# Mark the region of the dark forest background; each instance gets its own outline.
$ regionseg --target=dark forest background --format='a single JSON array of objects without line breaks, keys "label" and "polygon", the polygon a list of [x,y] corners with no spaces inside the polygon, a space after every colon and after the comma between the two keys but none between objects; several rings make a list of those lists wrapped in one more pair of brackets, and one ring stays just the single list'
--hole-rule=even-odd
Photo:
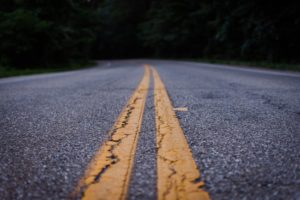
[{"label": "dark forest background", "polygon": [[34,67],[43,67],[89,61],[91,59],[100,59],[150,57],[163,58],[199,58],[230,59],[294,63],[300,63],[300,7],[296,1],[231,0],[96,0],[0,0],[0,66],[21,68]]}]

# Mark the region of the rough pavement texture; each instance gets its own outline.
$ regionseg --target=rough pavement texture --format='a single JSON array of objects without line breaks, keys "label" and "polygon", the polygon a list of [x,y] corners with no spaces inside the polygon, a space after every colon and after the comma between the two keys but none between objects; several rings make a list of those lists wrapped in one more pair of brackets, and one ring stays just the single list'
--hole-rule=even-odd
[{"label": "rough pavement texture", "polygon": [[154,88],[153,77],[151,80],[151,86],[149,89],[148,98],[146,104],[143,122],[138,145],[136,153],[136,160],[132,178],[131,182],[131,186],[129,192],[129,199],[132,200],[151,199],[155,200],[157,195],[156,186],[157,173],[156,166],[156,143],[155,120],[155,115],[153,95],[153,86]]},{"label": "rough pavement texture", "polygon": [[[180,120],[207,189],[213,199],[300,199],[300,74],[230,67],[220,65],[198,64],[187,62],[144,60],[102,62],[98,67],[80,71],[0,79],[0,199],[66,199],[82,175],[91,158],[106,138],[108,132],[132,93],[143,76],[143,64],[147,63],[156,66],[173,102],[175,107],[188,107],[188,112],[176,112]],[[152,85],[147,102],[142,131],[140,136],[129,194],[129,199],[156,199],[156,167],[155,128]]]},{"label": "rough pavement texture", "polygon": [[185,69],[181,63],[158,63],[157,67],[173,101],[175,107],[188,107],[190,112],[178,112],[181,121],[188,140],[206,183],[206,189],[210,192],[213,199],[300,199],[300,77],[285,76],[257,71],[250,72],[237,69],[230,69],[208,65],[196,65],[188,64]]},{"label": "rough pavement texture", "polygon": [[19,81],[19,78],[0,80],[0,156],[0,199],[66,199],[84,172],[86,167],[96,151],[107,137],[108,132],[144,74],[143,68],[124,64],[125,68],[98,68],[49,76],[35,77]]}]

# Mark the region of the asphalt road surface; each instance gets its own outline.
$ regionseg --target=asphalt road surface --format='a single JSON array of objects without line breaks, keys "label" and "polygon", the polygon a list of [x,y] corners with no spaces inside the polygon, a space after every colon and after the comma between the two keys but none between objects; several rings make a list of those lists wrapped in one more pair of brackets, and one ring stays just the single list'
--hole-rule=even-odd
[{"label": "asphalt road surface", "polygon": [[[157,70],[164,84],[174,108],[185,108],[176,112],[194,160],[205,184],[202,188],[214,199],[300,199],[300,74],[274,71],[198,63],[152,60],[128,60],[126,61],[101,61],[96,68],[67,72],[0,79],[0,199],[66,199],[73,198],[72,193],[84,175],[90,162],[102,146],[109,138],[109,133],[123,109],[143,78],[145,70],[144,64],[149,64]],[[157,183],[159,167],[157,161],[156,115],[154,101],[154,79],[152,75],[135,153],[129,187],[127,193],[128,199],[157,199],[158,193]]]}]

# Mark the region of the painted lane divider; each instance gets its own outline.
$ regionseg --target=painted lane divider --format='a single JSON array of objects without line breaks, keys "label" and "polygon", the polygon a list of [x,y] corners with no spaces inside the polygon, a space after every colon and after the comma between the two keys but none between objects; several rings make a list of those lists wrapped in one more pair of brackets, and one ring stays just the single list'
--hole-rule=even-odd
[{"label": "painted lane divider", "polygon": [[[73,193],[71,195],[71,199],[79,199],[77,198],[97,200],[100,199],[107,200],[105,199],[113,200],[126,199],[130,182],[131,175],[134,162],[136,149],[140,131],[148,92],[150,83],[150,66],[145,64],[145,73],[143,78],[139,85],[131,97],[127,105],[123,110],[110,133],[110,137],[99,150],[90,164],[84,176]],[[200,178],[200,173],[195,162],[179,122],[174,111],[187,111],[187,108],[173,108],[165,87],[156,69],[151,68],[154,78],[154,97],[156,118],[157,160],[157,166],[158,178],[157,182],[158,196],[158,200],[189,199],[210,200],[209,194],[202,189],[204,183]]]},{"label": "painted lane divider", "polygon": [[131,97],[127,105],[120,115],[110,133],[110,138],[103,145],[90,164],[84,176],[81,180],[78,186],[71,196],[71,198],[94,199],[92,200],[105,199],[111,200],[122,199],[126,199],[128,191],[131,174],[134,162],[137,143],[141,128],[144,110],[148,92],[150,81],[150,66],[146,65],[145,68],[145,73],[143,78],[138,87]]},{"label": "painted lane divider", "polygon": [[181,126],[173,108],[172,104],[165,87],[156,69],[152,68],[154,79],[154,94],[157,141],[157,168],[158,178],[157,182],[158,196],[158,200],[173,200],[178,199],[197,200],[209,200],[210,198],[208,193],[200,188],[204,186],[204,182],[200,178],[200,173],[195,162]]}]

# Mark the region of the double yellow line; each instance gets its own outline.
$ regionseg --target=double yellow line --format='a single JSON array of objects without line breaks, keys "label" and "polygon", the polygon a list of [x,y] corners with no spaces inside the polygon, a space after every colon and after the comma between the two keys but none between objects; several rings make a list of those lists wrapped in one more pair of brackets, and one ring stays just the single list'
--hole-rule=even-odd
[{"label": "double yellow line", "polygon": [[128,192],[134,162],[138,139],[142,124],[143,115],[150,83],[151,71],[153,75],[155,85],[154,94],[156,121],[157,169],[158,177],[157,184],[158,200],[189,199],[193,200],[198,199],[205,200],[209,199],[209,194],[200,188],[205,184],[200,179],[200,173],[195,162],[179,122],[173,109],[173,107],[164,85],[158,74],[157,70],[145,64],[145,75],[120,115],[110,133],[110,137],[104,144],[95,156],[73,194],[72,197],[86,199],[97,199],[109,200],[126,199]]}]

